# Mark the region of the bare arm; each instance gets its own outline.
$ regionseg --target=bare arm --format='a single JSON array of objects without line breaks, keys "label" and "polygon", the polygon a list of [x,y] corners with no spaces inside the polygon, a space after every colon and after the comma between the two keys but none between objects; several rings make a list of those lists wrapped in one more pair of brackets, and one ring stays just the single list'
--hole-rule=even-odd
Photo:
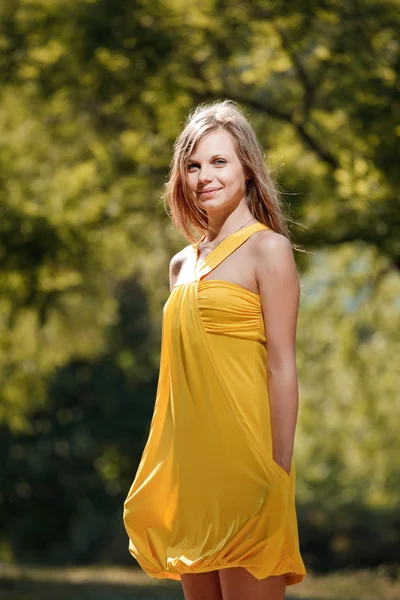
[{"label": "bare arm", "polygon": [[300,287],[291,245],[287,238],[274,232],[266,231],[259,236],[255,245],[255,274],[259,289],[266,334],[268,391],[270,404],[273,452],[273,459],[289,473],[292,460],[298,411],[298,386],[296,362],[296,332],[300,295]]}]

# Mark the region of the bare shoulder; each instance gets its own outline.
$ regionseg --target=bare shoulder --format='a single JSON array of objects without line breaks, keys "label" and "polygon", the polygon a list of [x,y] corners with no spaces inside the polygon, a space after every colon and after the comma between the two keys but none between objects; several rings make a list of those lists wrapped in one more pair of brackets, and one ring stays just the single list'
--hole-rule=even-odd
[{"label": "bare shoulder", "polygon": [[182,266],[192,249],[192,245],[188,245],[181,250],[172,257],[170,261],[170,270],[174,273],[178,272],[177,273],[179,274],[179,272]]},{"label": "bare shoulder", "polygon": [[169,272],[170,290],[172,291],[173,287],[176,282],[178,278],[184,263],[192,250],[192,246],[188,245],[181,250],[177,253],[171,258],[169,268]]},{"label": "bare shoulder", "polygon": [[286,263],[294,264],[293,250],[290,241],[285,236],[272,230],[262,230],[255,235],[255,242],[253,248],[255,263],[256,268],[270,269],[282,266]]}]

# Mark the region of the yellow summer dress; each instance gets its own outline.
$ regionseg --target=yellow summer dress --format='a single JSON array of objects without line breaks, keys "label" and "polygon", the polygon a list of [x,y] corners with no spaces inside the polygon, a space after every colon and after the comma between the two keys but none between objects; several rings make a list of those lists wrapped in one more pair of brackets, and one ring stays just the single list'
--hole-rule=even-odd
[{"label": "yellow summer dress", "polygon": [[306,572],[300,553],[295,505],[295,467],[292,461],[290,475],[273,460],[266,363],[265,332],[259,295],[227,281],[202,279],[257,231],[269,228],[260,223],[255,223],[227,236],[198,267],[198,244],[193,244],[193,267],[191,280],[175,286],[164,306],[159,380],[149,436],[134,480],[124,505],[124,523],[130,540],[129,550],[147,574],[156,578],[180,579],[181,574],[203,572],[237,566],[244,567],[258,579],[286,573],[286,585],[297,584],[304,579]]}]

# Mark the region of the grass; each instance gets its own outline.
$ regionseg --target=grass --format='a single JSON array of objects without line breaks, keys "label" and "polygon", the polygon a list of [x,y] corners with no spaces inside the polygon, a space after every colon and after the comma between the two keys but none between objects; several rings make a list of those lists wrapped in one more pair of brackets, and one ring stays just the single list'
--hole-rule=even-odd
[{"label": "grass", "polygon": [[[150,579],[142,570],[111,567],[69,568],[56,569],[46,568],[28,568],[0,565],[0,600],[159,600],[184,600],[179,582]],[[400,572],[396,573],[398,577],[390,579],[382,568],[374,571],[365,570],[348,573],[338,573],[322,576],[316,576],[309,573],[304,581],[300,584],[288,587],[286,596],[287,600],[301,599],[306,600],[400,600]]]}]

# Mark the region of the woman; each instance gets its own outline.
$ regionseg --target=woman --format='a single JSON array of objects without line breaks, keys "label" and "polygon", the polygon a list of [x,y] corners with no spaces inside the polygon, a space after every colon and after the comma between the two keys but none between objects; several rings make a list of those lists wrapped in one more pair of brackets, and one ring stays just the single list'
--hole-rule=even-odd
[{"label": "woman", "polygon": [[[264,164],[263,151],[250,124],[235,103],[228,100],[198,107],[191,115],[175,144],[170,176],[164,193],[174,223],[190,242],[170,263],[170,295],[164,307],[160,371],[156,402],[149,437],[134,481],[125,502],[124,521],[130,539],[129,550],[150,577],[180,579],[186,600],[283,600],[286,586],[301,582],[306,573],[299,549],[295,500],[294,440],[298,409],[298,389],[295,356],[296,327],[299,302],[299,283],[291,246],[278,195]],[[204,233],[198,243],[192,231]]]}]

